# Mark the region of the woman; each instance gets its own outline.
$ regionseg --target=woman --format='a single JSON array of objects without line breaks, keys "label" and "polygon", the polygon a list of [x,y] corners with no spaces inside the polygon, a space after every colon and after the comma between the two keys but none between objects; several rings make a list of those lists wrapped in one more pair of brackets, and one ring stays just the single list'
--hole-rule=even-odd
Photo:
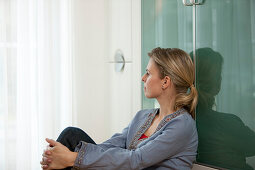
[{"label": "woman", "polygon": [[191,169],[193,161],[195,160],[198,141],[196,128],[194,119],[194,112],[197,102],[197,91],[193,84],[195,75],[194,66],[191,59],[187,53],[179,49],[164,48],[156,48],[149,53],[150,59],[146,69],[146,73],[142,78],[144,85],[144,93],[147,98],[156,98],[160,106],[160,109],[151,109],[139,111],[128,126],[120,134],[116,134],[106,141],[101,144],[96,145],[90,137],[84,132],[77,128],[68,128],[63,131],[57,141],[45,139],[50,144],[51,148],[46,150],[43,154],[43,158],[41,162],[43,169],[62,169],[68,167],[76,169],[143,169]]}]

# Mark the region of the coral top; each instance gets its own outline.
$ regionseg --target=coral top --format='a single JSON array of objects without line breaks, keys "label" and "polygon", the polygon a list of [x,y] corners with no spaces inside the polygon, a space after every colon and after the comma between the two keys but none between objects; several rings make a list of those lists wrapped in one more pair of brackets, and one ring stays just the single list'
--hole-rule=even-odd
[{"label": "coral top", "polygon": [[140,140],[145,139],[143,138],[147,138],[149,137],[143,134],[139,139]]}]

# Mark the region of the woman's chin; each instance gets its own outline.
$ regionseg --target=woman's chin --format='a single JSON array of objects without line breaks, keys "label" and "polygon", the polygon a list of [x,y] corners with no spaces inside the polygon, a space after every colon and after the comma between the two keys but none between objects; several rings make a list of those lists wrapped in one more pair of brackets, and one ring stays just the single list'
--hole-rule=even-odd
[{"label": "woman's chin", "polygon": [[150,99],[153,98],[153,97],[145,93],[145,97]]}]

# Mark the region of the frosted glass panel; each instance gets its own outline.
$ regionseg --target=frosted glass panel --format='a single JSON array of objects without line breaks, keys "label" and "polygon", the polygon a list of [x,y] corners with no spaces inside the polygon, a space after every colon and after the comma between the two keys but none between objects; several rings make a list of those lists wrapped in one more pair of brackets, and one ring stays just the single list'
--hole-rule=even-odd
[{"label": "frosted glass panel", "polygon": [[197,49],[196,53],[197,67],[197,85],[199,92],[199,104],[197,108],[197,125],[199,137],[199,144],[197,161],[208,164],[229,169],[255,169],[255,86],[255,74],[254,70],[255,66],[255,19],[255,0],[207,0],[205,4],[197,7],[197,16],[196,45]]},{"label": "frosted glass panel", "polygon": [[[155,47],[172,48],[179,48],[183,49],[187,51],[191,51],[193,46],[192,43],[192,8],[186,8],[180,0],[142,0],[142,74],[144,74],[149,58],[147,54],[149,52]],[[145,98],[143,91],[142,94],[142,102],[143,108],[148,108],[157,107],[157,104],[155,100]]]},{"label": "frosted glass panel", "polygon": [[[255,169],[255,0],[206,0],[204,4],[196,6],[196,30],[194,33],[197,41],[193,44],[192,35],[193,37],[192,23],[193,7],[188,7],[183,5],[181,0],[142,0],[142,73],[144,73],[149,59],[146,54],[156,47],[177,47],[183,49],[188,52],[193,56],[192,52],[193,46],[196,46],[196,83],[199,93],[199,103],[196,112],[196,118],[199,137],[199,142],[197,162],[217,167],[229,169],[242,169],[250,170]],[[142,93],[143,99],[143,108],[157,107],[157,103],[153,100],[146,99]]]}]

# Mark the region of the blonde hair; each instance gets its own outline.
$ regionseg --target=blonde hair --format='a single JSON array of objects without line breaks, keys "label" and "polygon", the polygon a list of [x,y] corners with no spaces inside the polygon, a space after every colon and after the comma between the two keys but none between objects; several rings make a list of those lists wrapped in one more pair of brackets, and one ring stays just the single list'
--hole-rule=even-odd
[{"label": "blonde hair", "polygon": [[159,47],[154,49],[149,53],[148,54],[155,62],[160,71],[160,77],[162,80],[165,76],[169,76],[175,87],[177,95],[176,94],[175,105],[175,110],[182,108],[184,108],[190,113],[193,118],[195,118],[195,110],[197,103],[198,98],[198,94],[196,89],[194,86],[195,74],[195,70],[194,65],[191,58],[190,57],[186,52],[180,49],[176,48],[161,48]]}]

